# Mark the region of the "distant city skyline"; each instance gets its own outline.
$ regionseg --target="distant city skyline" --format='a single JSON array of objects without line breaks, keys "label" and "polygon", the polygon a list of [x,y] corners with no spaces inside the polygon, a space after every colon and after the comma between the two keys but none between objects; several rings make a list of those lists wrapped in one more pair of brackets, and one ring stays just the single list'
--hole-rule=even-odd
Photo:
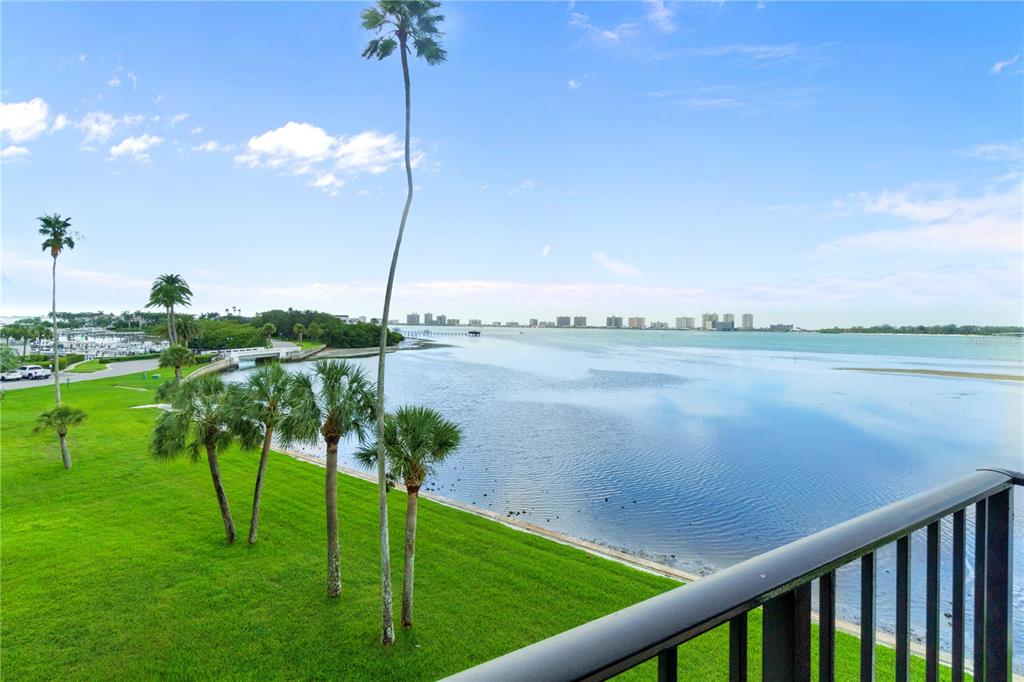
[{"label": "distant city skyline", "polygon": [[[586,316],[592,325],[611,315],[665,322],[715,310],[814,327],[882,324],[1024,324],[1024,255],[1021,220],[1024,81],[1021,3],[451,3],[445,3],[447,62],[439,67],[412,66],[416,190],[391,306],[396,311],[448,310],[462,319],[553,320],[560,315]],[[71,311],[137,309],[144,304],[154,276],[178,272],[192,285],[194,310],[297,308],[378,317],[403,194],[401,76],[397,63],[362,60],[361,3],[196,3],[7,3],[0,26],[2,285],[0,316],[39,314],[48,309],[50,260],[40,252],[36,217],[53,211],[68,215],[83,238],[58,263],[58,308]]]}]

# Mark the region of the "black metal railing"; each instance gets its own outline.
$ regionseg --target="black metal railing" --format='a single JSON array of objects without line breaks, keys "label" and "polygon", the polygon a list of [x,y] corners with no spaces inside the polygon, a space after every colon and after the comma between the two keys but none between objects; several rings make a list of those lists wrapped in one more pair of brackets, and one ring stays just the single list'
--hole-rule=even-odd
[{"label": "black metal railing", "polygon": [[762,672],[764,681],[811,680],[811,583],[817,579],[819,592],[818,679],[823,682],[835,679],[836,569],[857,560],[861,567],[860,680],[875,680],[876,631],[875,618],[876,550],[895,541],[897,562],[895,664],[897,681],[910,679],[911,533],[926,528],[926,681],[939,679],[940,637],[940,521],[953,515],[951,680],[962,682],[965,674],[965,609],[966,515],[972,504],[975,517],[973,679],[986,682],[1002,682],[1012,678],[1012,580],[1013,486],[1024,485],[1024,473],[985,468],[959,480],[879,509],[753,558],[709,576],[449,677],[456,682],[604,680],[657,656],[659,682],[674,682],[678,678],[677,646],[726,623],[729,629],[729,680],[747,681],[747,620],[749,611],[762,606]]}]

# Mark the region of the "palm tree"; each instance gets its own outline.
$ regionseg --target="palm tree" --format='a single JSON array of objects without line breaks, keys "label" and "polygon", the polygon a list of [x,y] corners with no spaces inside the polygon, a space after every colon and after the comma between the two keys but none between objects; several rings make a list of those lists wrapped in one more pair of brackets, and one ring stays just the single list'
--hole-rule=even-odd
[{"label": "palm tree", "polygon": [[[415,48],[416,56],[424,58],[429,65],[438,65],[446,59],[446,53],[438,41],[441,34],[437,25],[444,20],[443,15],[434,12],[441,4],[436,0],[378,0],[375,6],[362,10],[362,26],[380,36],[370,41],[362,54],[363,58],[384,60],[398,48],[402,68],[405,99],[405,124],[404,157],[407,185],[407,192],[390,266],[383,307],[378,364],[377,393],[378,432],[383,432],[385,364],[390,304],[398,258],[404,231],[413,198],[413,184],[410,149],[411,129],[411,90],[408,60],[410,45]],[[387,525],[386,476],[382,439],[378,459],[379,508],[382,609],[382,643],[389,646],[394,640],[392,613],[390,554]]]},{"label": "palm tree", "polygon": [[287,412],[287,402],[292,384],[292,375],[278,363],[258,366],[249,376],[245,384],[245,390],[238,394],[240,399],[232,405],[235,432],[239,434],[243,443],[254,445],[262,440],[262,448],[256,481],[248,540],[248,544],[254,544],[257,539],[261,497],[267,462],[275,429]]},{"label": "palm tree", "polygon": [[182,340],[182,345],[187,348],[190,342],[199,332],[199,328],[197,323],[193,316],[189,315],[182,315],[176,318],[175,325],[176,336]]},{"label": "palm tree", "polygon": [[[429,408],[417,406],[405,406],[386,416],[383,442],[390,478],[402,480],[407,490],[407,500],[405,554],[402,607],[402,628],[412,628],[414,563],[419,491],[427,476],[433,472],[435,466],[440,463],[459,446],[461,439],[461,427]],[[370,447],[359,450],[356,454],[356,460],[367,467],[373,466],[378,460],[379,441]]]},{"label": "palm tree", "polygon": [[323,332],[323,330],[320,324],[316,322],[312,322],[306,331],[308,333],[309,337],[314,339],[319,340]]},{"label": "palm tree", "polygon": [[373,394],[365,373],[357,366],[344,361],[338,362],[319,360],[314,363],[313,376],[303,373],[295,376],[288,400],[287,413],[278,426],[279,438],[286,444],[300,442],[315,446],[322,436],[326,446],[326,486],[325,495],[327,538],[327,593],[330,598],[340,594],[340,557],[337,512],[337,454],[339,441],[353,434],[362,443],[375,417]]},{"label": "palm tree", "polygon": [[277,330],[275,325],[271,323],[265,323],[261,328],[262,333],[266,339],[266,345],[269,349],[273,345],[272,341],[272,337],[276,332]]},{"label": "palm tree", "polygon": [[304,325],[300,323],[296,323],[293,327],[293,332],[297,337],[299,345],[301,346],[304,332],[305,333],[306,329]]},{"label": "palm tree", "polygon": [[237,386],[228,387],[221,378],[214,375],[207,375],[196,380],[180,384],[173,397],[170,410],[161,414],[154,428],[151,441],[151,451],[158,459],[187,455],[194,461],[199,461],[203,449],[205,451],[228,542],[234,542],[236,534],[228,502],[222,483],[217,455],[231,445],[234,437],[231,427],[231,404],[235,399],[233,392],[239,390]]},{"label": "palm tree", "polygon": [[177,335],[174,309],[175,305],[189,307],[193,293],[185,280],[179,274],[162,274],[154,280],[146,307],[163,307],[167,315],[167,332],[169,341],[172,345],[177,343]]},{"label": "palm tree", "polygon": [[56,402],[57,406],[61,404],[61,399],[59,375],[59,338],[57,330],[58,322],[56,304],[56,269],[57,259],[64,249],[74,249],[76,235],[71,230],[71,217],[65,218],[59,214],[55,213],[50,215],[45,215],[38,218],[40,222],[39,234],[45,237],[42,243],[42,251],[49,251],[53,260],[52,271],[52,315],[53,337],[53,366],[52,371],[54,379]]},{"label": "palm tree", "polygon": [[159,367],[173,367],[175,374],[175,381],[180,383],[182,378],[181,371],[181,366],[192,364],[194,357],[193,353],[185,347],[178,344],[170,346],[160,354],[159,363]]},{"label": "palm tree", "polygon": [[51,429],[57,433],[59,439],[64,468],[69,470],[72,465],[66,439],[68,428],[82,423],[86,417],[85,413],[81,410],[64,405],[58,405],[53,409],[42,413],[38,416],[35,431]]}]

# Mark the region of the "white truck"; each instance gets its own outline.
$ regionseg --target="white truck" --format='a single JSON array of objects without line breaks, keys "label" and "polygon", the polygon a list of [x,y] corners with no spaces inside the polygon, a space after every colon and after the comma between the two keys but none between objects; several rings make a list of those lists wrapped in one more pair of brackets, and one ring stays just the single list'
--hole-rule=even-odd
[{"label": "white truck", "polygon": [[27,365],[11,370],[0,375],[0,380],[7,381],[25,379],[29,380],[42,379],[46,379],[50,377],[52,373],[50,369],[44,368],[38,365]]}]

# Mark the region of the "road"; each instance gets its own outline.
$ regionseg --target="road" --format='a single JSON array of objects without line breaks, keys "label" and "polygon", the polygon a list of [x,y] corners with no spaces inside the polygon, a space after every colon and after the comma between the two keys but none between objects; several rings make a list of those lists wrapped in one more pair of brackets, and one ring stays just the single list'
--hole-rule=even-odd
[{"label": "road", "polygon": [[[60,376],[61,384],[71,383],[120,376],[158,369],[158,359],[145,359],[112,363],[104,370],[96,372],[78,374],[66,371],[61,372]],[[14,390],[48,385],[53,386],[53,378],[45,380],[29,380],[7,381],[2,383],[3,390]]]}]

